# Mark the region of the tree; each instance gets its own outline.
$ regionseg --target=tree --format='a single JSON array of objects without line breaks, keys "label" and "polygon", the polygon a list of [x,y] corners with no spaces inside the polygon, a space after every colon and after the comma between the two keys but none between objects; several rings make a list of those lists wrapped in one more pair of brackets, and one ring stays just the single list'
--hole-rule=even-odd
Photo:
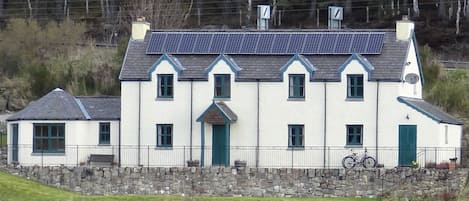
[{"label": "tree", "polygon": [[418,17],[420,12],[419,9],[418,0],[413,0],[413,8],[414,14],[417,18]]}]

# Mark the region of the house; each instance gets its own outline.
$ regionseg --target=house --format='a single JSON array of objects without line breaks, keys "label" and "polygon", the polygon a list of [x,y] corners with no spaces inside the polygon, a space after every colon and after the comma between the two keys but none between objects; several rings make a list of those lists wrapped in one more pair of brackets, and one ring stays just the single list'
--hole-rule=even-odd
[{"label": "house", "polygon": [[[19,133],[18,147],[23,144],[31,146],[19,151],[17,159],[20,164],[38,164],[36,148],[41,141],[32,141],[37,126],[45,125],[48,133],[53,129],[63,129],[65,138],[60,150],[54,148],[54,154],[40,153],[47,164],[78,164],[94,153],[102,153],[96,149],[104,147],[118,158],[121,166],[151,166],[168,167],[193,165],[208,166],[231,166],[241,160],[251,167],[288,167],[299,168],[322,167],[341,167],[342,159],[352,151],[361,153],[365,151],[386,167],[406,166],[415,161],[421,164],[447,161],[451,158],[460,157],[462,122],[421,99],[424,81],[420,64],[413,22],[406,20],[396,22],[396,30],[273,30],[269,31],[249,30],[150,30],[150,24],[140,21],[132,24],[132,33],[120,74],[121,86],[120,110],[117,110],[119,98],[95,98],[87,104],[86,97],[74,97],[60,90],[54,90],[9,119],[9,142],[15,143],[15,133]],[[99,142],[99,129],[102,122],[110,122],[110,146],[101,146]],[[93,147],[88,151],[80,145]],[[78,154],[73,151],[73,146],[80,150]],[[97,102],[100,107],[90,107]]]},{"label": "house", "polygon": [[53,90],[38,100],[31,103],[24,109],[19,112],[14,114],[7,119],[8,125],[8,163],[18,163],[22,165],[78,165],[86,163],[90,154],[105,154],[114,155],[116,163],[118,159],[119,130],[120,114],[120,97],[74,97],[61,89],[58,88]]}]

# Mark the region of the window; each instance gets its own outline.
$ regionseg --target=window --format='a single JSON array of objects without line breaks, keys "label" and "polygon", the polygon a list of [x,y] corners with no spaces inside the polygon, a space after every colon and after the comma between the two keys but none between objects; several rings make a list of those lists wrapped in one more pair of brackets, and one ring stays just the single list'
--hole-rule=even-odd
[{"label": "window", "polygon": [[33,124],[34,129],[33,132],[33,153],[65,153],[65,124]]},{"label": "window", "polygon": [[348,75],[347,78],[348,85],[347,90],[347,98],[363,98],[363,75]]},{"label": "window", "polygon": [[161,98],[172,98],[173,96],[173,75],[171,74],[159,74],[158,77],[158,97]]},{"label": "window", "polygon": [[160,147],[172,147],[172,135],[173,125],[171,124],[158,124],[157,127],[157,146]]},{"label": "window", "polygon": [[362,145],[363,141],[363,125],[347,125],[347,145]]},{"label": "window", "polygon": [[300,147],[304,147],[304,125],[289,125],[288,128],[289,135],[289,139],[288,146],[291,148]]},{"label": "window", "polygon": [[305,77],[304,75],[292,74],[294,75],[289,75],[289,98],[304,98],[305,96]]},{"label": "window", "polygon": [[215,80],[214,91],[214,97],[217,98],[230,98],[230,75],[228,74],[215,74],[214,76]]},{"label": "window", "polygon": [[99,126],[99,144],[103,145],[107,145],[110,144],[110,123],[100,123]]}]

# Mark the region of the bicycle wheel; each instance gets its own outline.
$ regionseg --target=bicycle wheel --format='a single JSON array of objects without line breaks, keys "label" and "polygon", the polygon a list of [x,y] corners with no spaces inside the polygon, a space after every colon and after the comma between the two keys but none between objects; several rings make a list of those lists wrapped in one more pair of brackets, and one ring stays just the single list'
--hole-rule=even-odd
[{"label": "bicycle wheel", "polygon": [[354,158],[350,156],[347,156],[343,158],[342,163],[343,167],[347,169],[353,168],[355,165],[355,160]]},{"label": "bicycle wheel", "polygon": [[376,161],[373,157],[367,156],[363,161],[363,166],[366,168],[372,168],[376,166]]}]

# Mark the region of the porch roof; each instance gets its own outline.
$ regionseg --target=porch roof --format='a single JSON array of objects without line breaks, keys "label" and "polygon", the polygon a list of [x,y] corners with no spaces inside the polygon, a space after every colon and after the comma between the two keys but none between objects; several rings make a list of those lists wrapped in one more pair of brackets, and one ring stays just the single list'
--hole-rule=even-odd
[{"label": "porch roof", "polygon": [[216,102],[214,101],[197,119],[198,122],[205,122],[215,124],[223,124],[229,122],[233,122],[237,120],[237,115],[223,102]]}]

